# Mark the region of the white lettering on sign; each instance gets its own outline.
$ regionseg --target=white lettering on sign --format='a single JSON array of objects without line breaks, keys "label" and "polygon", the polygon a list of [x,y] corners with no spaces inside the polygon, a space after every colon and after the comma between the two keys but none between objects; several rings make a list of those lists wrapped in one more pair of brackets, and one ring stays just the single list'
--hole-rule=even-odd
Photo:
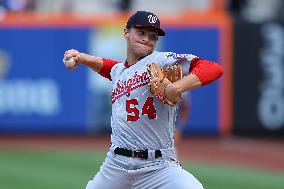
[{"label": "white lettering on sign", "polygon": [[263,72],[264,79],[261,83],[260,88],[260,93],[261,95],[258,104],[258,115],[260,120],[264,127],[271,129],[277,129],[281,128],[284,124],[284,50],[284,31],[283,27],[279,24],[264,24],[261,29],[261,34],[264,40],[264,45],[261,51],[260,56],[260,65]]},{"label": "white lettering on sign", "polygon": [[21,116],[22,115],[29,115],[52,116],[57,115],[60,111],[61,107],[60,100],[60,93],[59,88],[56,82],[50,79],[41,79],[36,81],[29,79],[17,79],[12,80],[0,80],[0,116],[6,114],[17,115]]}]

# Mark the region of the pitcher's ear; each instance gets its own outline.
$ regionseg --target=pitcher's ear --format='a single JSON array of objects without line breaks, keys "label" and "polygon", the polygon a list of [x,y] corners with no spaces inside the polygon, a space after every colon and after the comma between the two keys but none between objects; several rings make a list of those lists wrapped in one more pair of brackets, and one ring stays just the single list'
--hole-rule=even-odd
[{"label": "pitcher's ear", "polygon": [[127,40],[129,36],[130,29],[126,28],[124,30],[124,36]]}]

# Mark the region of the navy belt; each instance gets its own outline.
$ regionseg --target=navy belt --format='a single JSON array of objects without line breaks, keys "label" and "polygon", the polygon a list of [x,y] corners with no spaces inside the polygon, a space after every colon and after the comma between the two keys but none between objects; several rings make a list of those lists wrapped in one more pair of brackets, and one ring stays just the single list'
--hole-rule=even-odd
[{"label": "navy belt", "polygon": [[[144,159],[148,159],[148,150],[130,150],[122,148],[121,148],[118,147],[114,149],[114,153],[120,155],[128,157]],[[155,158],[163,157],[162,156],[162,154],[160,150],[155,150]]]}]

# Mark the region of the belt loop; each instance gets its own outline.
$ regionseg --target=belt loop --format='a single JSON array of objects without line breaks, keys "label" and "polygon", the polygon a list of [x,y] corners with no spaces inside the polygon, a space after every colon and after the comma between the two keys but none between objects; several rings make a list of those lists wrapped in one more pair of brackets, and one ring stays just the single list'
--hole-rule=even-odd
[{"label": "belt loop", "polygon": [[117,155],[114,153],[114,151],[116,147],[115,145],[111,144],[110,148],[109,149],[113,155]]},{"label": "belt loop", "polygon": [[155,150],[148,150],[148,160],[155,160]]}]

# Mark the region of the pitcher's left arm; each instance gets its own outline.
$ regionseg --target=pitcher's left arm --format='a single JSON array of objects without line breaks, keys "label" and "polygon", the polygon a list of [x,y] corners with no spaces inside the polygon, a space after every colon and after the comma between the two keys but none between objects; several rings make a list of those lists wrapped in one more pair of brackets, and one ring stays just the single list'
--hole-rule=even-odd
[{"label": "pitcher's left arm", "polygon": [[189,73],[189,74],[185,76],[181,79],[168,85],[167,86],[165,90],[165,95],[167,99],[171,102],[177,102],[180,97],[182,93],[211,83],[221,77],[223,73],[223,70],[221,66],[217,63],[202,59],[198,59],[193,60],[190,66]]}]

